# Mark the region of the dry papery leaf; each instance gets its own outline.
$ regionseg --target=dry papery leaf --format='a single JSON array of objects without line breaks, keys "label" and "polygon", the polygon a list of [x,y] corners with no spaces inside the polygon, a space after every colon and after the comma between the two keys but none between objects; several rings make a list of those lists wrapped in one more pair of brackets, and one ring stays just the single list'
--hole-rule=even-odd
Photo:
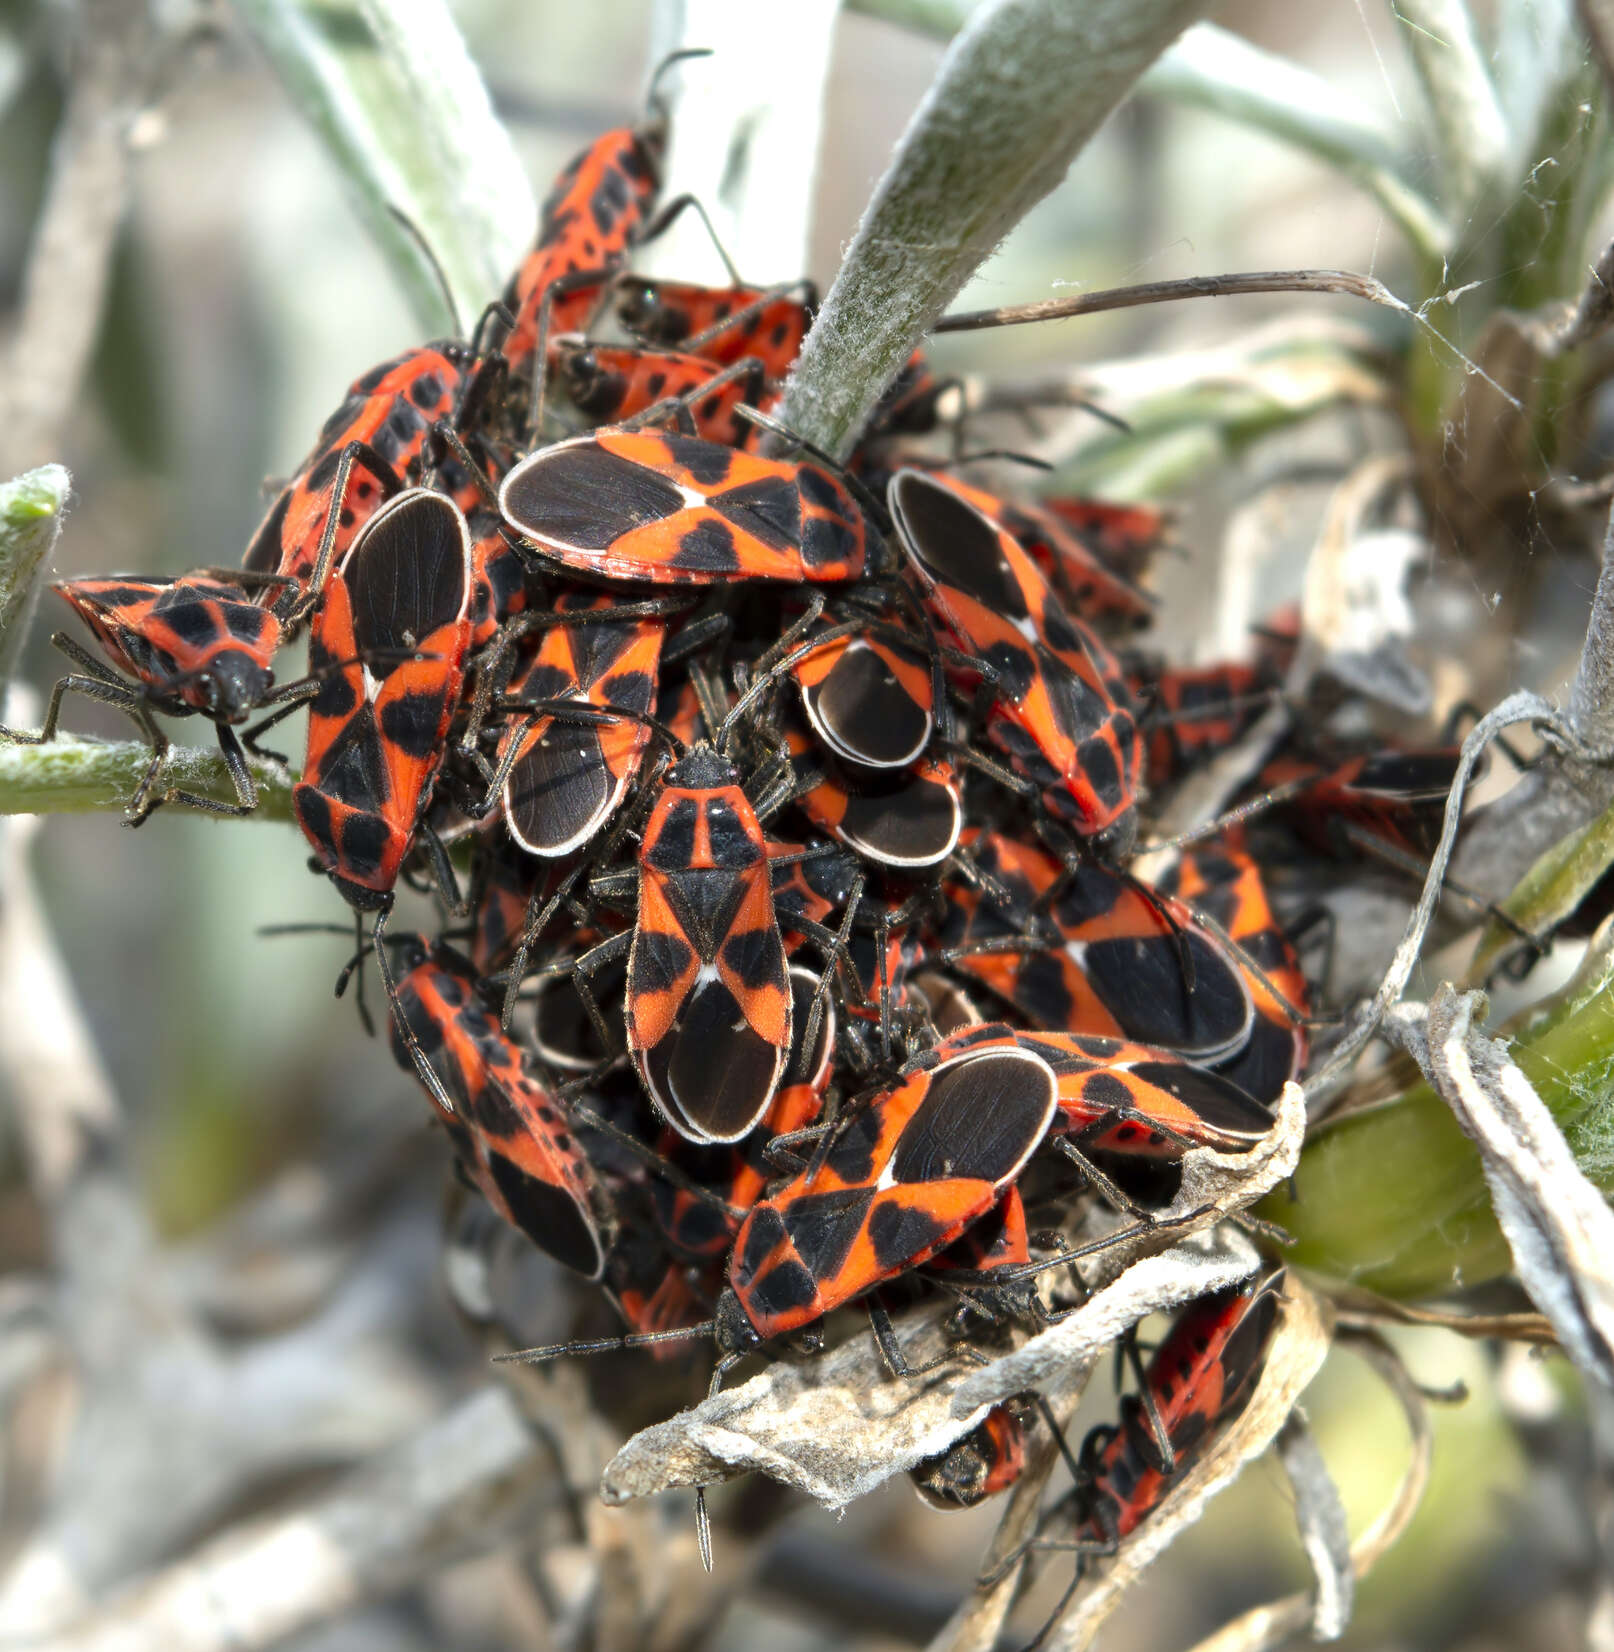
[{"label": "dry papery leaf", "polygon": [[1277,1453],[1294,1492],[1296,1524],[1317,1586],[1311,1617],[1313,1639],[1338,1640],[1350,1622],[1355,1598],[1355,1581],[1346,1516],[1341,1497],[1301,1410],[1295,1409],[1285,1422],[1276,1442]]},{"label": "dry papery leaf", "polygon": [[1480,1151],[1494,1209],[1511,1248],[1520,1279],[1579,1369],[1608,1386],[1614,1386],[1614,1211],[1582,1173],[1550,1112],[1504,1048],[1473,1026],[1480,993],[1460,993],[1448,983],[1433,995],[1421,1030],[1416,1006],[1406,1005],[1388,1026],[1415,1058]]},{"label": "dry papery leaf", "polygon": [[1427,714],[1431,701],[1430,684],[1405,656],[1405,644],[1415,627],[1406,589],[1411,571],[1433,553],[1427,539],[1388,513],[1397,495],[1404,492],[1412,476],[1410,460],[1397,455],[1370,459],[1357,467],[1337,488],[1307,568],[1303,601],[1303,640],[1288,687],[1294,693],[1324,670],[1366,697],[1413,717]]},{"label": "dry papery leaf", "polygon": [[[1408,1422],[1412,1448],[1405,1474],[1389,1505],[1350,1549],[1350,1569],[1355,1580],[1363,1579],[1405,1531],[1422,1500],[1432,1462],[1433,1439],[1423,1395],[1392,1346],[1375,1333],[1341,1334],[1338,1345],[1348,1347],[1369,1363],[1399,1401]],[[1324,1589],[1315,1601],[1305,1593],[1296,1593],[1244,1613],[1201,1642],[1191,1652],[1266,1652],[1283,1644],[1310,1621],[1314,1639],[1336,1638],[1345,1625],[1329,1616],[1330,1601]]]},{"label": "dry papery leaf", "polygon": [[[756,1469],[837,1509],[948,1446],[977,1424],[991,1404],[1031,1388],[1068,1387],[1071,1372],[1091,1365],[1126,1329],[1141,1319],[1246,1278],[1259,1264],[1258,1254],[1242,1234],[1208,1231],[1285,1179],[1294,1168],[1304,1131],[1304,1100],[1298,1085],[1287,1086],[1270,1136],[1254,1153],[1221,1155],[1199,1149],[1185,1156],[1181,1191],[1153,1228],[1099,1252],[1083,1269],[1089,1286],[1102,1286],[1085,1303],[1037,1335],[1009,1332],[1022,1345],[983,1366],[953,1361],[922,1377],[893,1378],[866,1334],[810,1361],[776,1361],[759,1375],[631,1438],[604,1471],[601,1496],[614,1504],[668,1489],[713,1484]],[[896,1323],[909,1365],[921,1365],[947,1347],[939,1322],[946,1309],[926,1308]],[[1106,1212],[1107,1226],[1118,1231],[1133,1225]]]}]

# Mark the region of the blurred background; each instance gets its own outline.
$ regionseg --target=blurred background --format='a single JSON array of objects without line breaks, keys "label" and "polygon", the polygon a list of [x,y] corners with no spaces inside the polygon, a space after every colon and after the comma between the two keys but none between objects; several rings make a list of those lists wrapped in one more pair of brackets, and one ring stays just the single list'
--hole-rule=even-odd
[{"label": "blurred background", "polygon": [[[183,1247],[267,1197],[324,1201],[327,1271],[286,1298],[302,1305],[355,1276],[382,1279],[364,1334],[397,1357],[377,1428],[400,1435],[484,1380],[483,1353],[453,1319],[440,1280],[437,1236],[449,1157],[417,1090],[330,989],[350,946],[340,936],[260,939],[265,923],[347,920],[338,897],[306,871],[303,839],[287,824],[206,821],[170,808],[135,835],[110,815],[53,818],[39,836],[36,859],[49,914],[130,1122],[144,1194],[163,1236]],[[133,189],[90,376],[61,444],[75,494],[51,575],[234,563],[264,509],[267,481],[290,472],[354,376],[419,339],[419,331],[328,159],[227,7],[208,38],[171,65],[161,99],[142,120]],[[1435,1482],[1416,1524],[1365,1590],[1348,1647],[1555,1648],[1581,1644],[1578,1608],[1597,1558],[1582,1510],[1585,1417],[1553,1362],[1409,1331],[1403,1349],[1420,1382],[1468,1388],[1467,1404],[1438,1410]],[[1320,266],[1368,271],[1412,297],[1404,246],[1372,199],[1293,150],[1213,115],[1143,96],[1130,102],[970,286],[958,309],[1220,270]],[[901,1480],[835,1519],[801,1505],[778,1528],[712,1643],[728,1648],[891,1647],[922,1642],[959,1597],[997,1514],[943,1515],[921,1507]],[[636,117],[647,71],[649,0],[466,0],[454,9],[541,196],[555,170],[600,129]],[[1281,1474],[1263,1460],[1152,1573],[1104,1638],[1117,1651],[1189,1645],[1233,1612],[1305,1580]],[[1504,523],[1508,555],[1433,581],[1449,633],[1543,687],[1562,681],[1597,568],[1586,535],[1543,513]],[[868,194],[941,56],[941,42],[848,13],[836,39],[808,274],[827,287]],[[1178,658],[1214,658],[1227,640],[1205,634],[1202,605],[1241,502],[1273,467],[1317,466],[1321,479],[1287,501],[1301,535],[1311,535],[1342,457],[1374,441],[1367,415],[1329,413],[1269,444],[1250,443],[1172,498],[1185,557],[1163,568],[1164,634]],[[1254,298],[1170,306],[941,342],[942,368],[1024,373],[1218,344],[1299,309],[1374,332],[1386,319],[1343,298]],[[531,1573],[506,1546],[294,1643],[302,1652],[546,1645],[530,1607]],[[1386,7],[1236,0],[1219,11],[1222,25],[1308,66],[1379,113],[1408,154],[1420,154],[1417,90]],[[15,305],[64,93],[47,4],[0,3],[0,312]],[[1359,1365],[1336,1355],[1307,1404],[1357,1530],[1390,1496],[1407,1450],[1400,1415]],[[0,1257],[13,1273],[46,1265],[46,1236],[11,1137],[0,1132]],[[35,1397],[42,1428],[8,1468],[1,1539],[14,1547],[28,1527],[54,1401]],[[19,675],[42,693],[60,672],[47,636],[66,614],[47,594]],[[79,699],[66,718],[74,730],[126,738],[123,721]],[[1016,1620],[1034,1629],[1069,1575],[1054,1564]],[[1263,606],[1297,593],[1298,573],[1274,562]],[[1098,1383],[1077,1425],[1105,1416],[1114,1390]],[[672,1498],[665,1520],[687,1534],[688,1500]],[[1463,314],[1449,308],[1442,324],[1466,348]]]}]

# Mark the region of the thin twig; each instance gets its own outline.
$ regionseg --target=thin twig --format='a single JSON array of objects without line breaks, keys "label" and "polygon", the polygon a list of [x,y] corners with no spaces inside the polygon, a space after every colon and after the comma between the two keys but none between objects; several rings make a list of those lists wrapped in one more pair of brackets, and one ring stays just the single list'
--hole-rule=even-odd
[{"label": "thin twig", "polygon": [[931,330],[938,334],[1063,319],[1164,302],[1203,297],[1208,298],[1286,292],[1346,294],[1410,315],[1410,308],[1375,278],[1349,271],[1320,269],[1240,272],[1145,283],[982,311],[952,313],[937,320]]},{"label": "thin twig", "polygon": [[57,540],[72,480],[63,466],[51,464],[26,473],[0,486],[0,721],[4,716],[4,690],[22,645],[38,588],[38,578]]},{"label": "thin twig", "polygon": [[[139,785],[151,758],[151,747],[139,742],[99,742],[60,737],[45,745],[0,744],[0,816],[45,813],[122,812]],[[169,747],[161,782],[227,801],[235,795],[226,769],[218,752],[185,747]],[[292,776],[278,764],[252,759],[248,763],[259,791],[260,805],[251,819],[289,821]]]},{"label": "thin twig", "polygon": [[1415,310],[1373,277],[1336,269],[1239,272],[1158,282],[941,317],[930,330],[941,333],[1056,320],[1113,310],[1198,297],[1219,297],[1286,292],[1323,293],[1353,296],[1402,314],[1436,340],[1461,366],[1490,386],[1514,409],[1523,412],[1523,403],[1433,326],[1426,313],[1427,303]]}]

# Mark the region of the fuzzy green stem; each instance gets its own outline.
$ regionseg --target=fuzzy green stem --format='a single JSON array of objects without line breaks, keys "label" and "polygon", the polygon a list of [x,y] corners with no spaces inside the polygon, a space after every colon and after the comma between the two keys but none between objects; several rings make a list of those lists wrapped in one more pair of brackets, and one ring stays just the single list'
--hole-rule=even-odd
[{"label": "fuzzy green stem", "polygon": [[1205,0],[995,0],[973,14],[950,48],[867,211],[787,387],[783,418],[793,431],[838,457],[848,452],[874,404],[944,307],[1026,211],[1058,183],[1078,151],[1160,52],[1211,3]]},{"label": "fuzzy green stem", "polygon": [[[140,784],[151,758],[151,747],[141,742],[89,742],[63,737],[44,745],[0,744],[0,814],[122,812]],[[178,787],[230,803],[235,793],[219,753],[190,748],[170,747],[159,786]],[[250,819],[284,821],[291,818],[290,800],[293,777],[276,764],[251,760],[249,766],[259,789],[260,805]]]},{"label": "fuzzy green stem", "polygon": [[38,586],[38,576],[59,535],[63,512],[71,486],[70,474],[61,465],[47,465],[25,473],[0,486],[0,702],[24,638]]}]

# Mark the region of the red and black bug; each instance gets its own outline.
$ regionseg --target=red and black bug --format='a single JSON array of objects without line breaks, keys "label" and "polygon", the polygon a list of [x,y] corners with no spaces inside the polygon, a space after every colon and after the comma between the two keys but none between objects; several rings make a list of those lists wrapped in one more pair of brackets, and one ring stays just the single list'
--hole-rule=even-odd
[{"label": "red and black bug", "polygon": [[1155,599],[1119,574],[1094,553],[1058,513],[1037,504],[1018,504],[952,477],[950,481],[956,491],[996,524],[1005,529],[1046,575],[1076,620],[1112,631],[1130,631],[1153,621]]},{"label": "red and black bug", "polygon": [[993,1406],[979,1424],[937,1456],[925,1460],[908,1472],[921,1499],[932,1507],[945,1510],[969,1509],[1016,1484],[1024,1471],[1026,1426],[1030,1419],[1028,1406],[1012,1401]]},{"label": "red and black bug", "polygon": [[293,810],[320,864],[349,903],[359,910],[385,910],[428,803],[445,754],[447,732],[459,695],[470,632],[471,544],[464,516],[449,498],[426,489],[411,489],[390,500],[362,529],[330,581],[310,635],[310,666],[321,685],[311,707],[304,776],[293,792]]},{"label": "red and black bug", "polygon": [[697,747],[664,773],[644,830],[639,853],[639,902],[628,966],[626,1001],[629,1052],[650,1097],[672,1126],[692,1142],[736,1142],[757,1126],[774,1098],[789,1053],[792,1017],[784,947],[774,909],[766,845],[760,825],[731,765],[709,747]]},{"label": "red and black bug", "polygon": [[[0,728],[0,738],[33,745],[54,739],[64,695],[73,691],[118,707],[136,722],[153,746],[152,761],[130,805],[129,824],[139,825],[156,806],[168,800],[222,815],[249,814],[258,798],[241,743],[231,727],[275,700],[301,696],[299,684],[275,690],[271,665],[284,634],[287,603],[266,609],[255,600],[254,585],[281,585],[282,597],[296,600],[296,589],[287,582],[200,572],[171,579],[118,575],[58,582],[52,587],[82,618],[113,663],[134,680],[120,676],[62,632],[51,641],[86,673],[61,678],[53,689],[42,730],[35,736]],[[219,745],[237,794],[230,805],[179,789],[151,797],[169,743],[150,715],[154,711],[177,716],[200,714],[215,723]]]},{"label": "red and black bug", "polygon": [[514,459],[504,446],[476,439],[478,475],[468,474],[460,458],[452,453],[443,456],[436,473],[436,488],[452,497],[466,519],[472,545],[471,643],[473,650],[483,648],[499,634],[507,620],[524,611],[528,604],[526,564],[507,538],[491,493]]},{"label": "red and black bug", "polygon": [[577,332],[586,326],[598,306],[606,281],[621,265],[652,212],[659,189],[659,165],[664,139],[659,121],[653,119],[643,127],[609,130],[572,159],[557,177],[541,209],[536,242],[508,284],[503,300],[515,321],[503,350],[514,375],[525,375],[534,369],[542,318],[551,334]]},{"label": "red and black bug", "polygon": [[869,769],[905,768],[917,761],[927,748],[935,725],[931,665],[921,650],[894,639],[871,627],[868,631],[837,635],[794,658],[790,666],[808,721],[825,745],[841,759]]},{"label": "red and black bug", "polygon": [[826,845],[806,850],[797,845],[770,841],[768,846],[774,905],[788,953],[801,943],[806,933],[802,923],[817,925],[844,906],[852,894],[859,873],[855,857]]},{"label": "red and black bug", "polygon": [[722,367],[750,358],[757,359],[769,380],[783,380],[794,364],[817,307],[816,289],[806,280],[780,290],[740,286],[713,288],[692,283],[636,277],[624,286],[617,305],[617,319],[636,339],[659,348],[685,351]]},{"label": "red and black bug", "polygon": [[515,467],[502,485],[499,502],[508,525],[548,556],[569,568],[612,579],[658,583],[720,583],[745,580],[842,581],[857,578],[866,566],[871,528],[849,492],[831,472],[811,461],[769,460],[691,437],[605,429],[539,450]]},{"label": "red and black bug", "polygon": [[624,423],[676,399],[686,424],[682,427],[698,438],[737,448],[751,446],[758,429],[735,411],[742,403],[767,409],[770,399],[760,363],[729,370],[701,357],[643,347],[595,343],[575,335],[561,335],[550,344],[547,357],[551,374],[564,388],[572,403],[597,426]]},{"label": "red and black bug", "polygon": [[1300,638],[1299,607],[1290,604],[1254,629],[1256,645],[1252,659],[1188,669],[1168,670],[1157,661],[1140,658],[1129,664],[1128,676],[1139,702],[1147,707],[1141,721],[1145,732],[1148,784],[1155,786],[1178,780],[1199,762],[1232,745],[1256,722],[1280,692],[1294,662]]},{"label": "red and black bug", "polygon": [[900,870],[917,870],[940,864],[957,844],[963,821],[962,790],[956,771],[945,760],[926,758],[906,770],[861,772],[856,778],[831,766],[802,727],[786,719],[783,732],[797,768],[797,803],[813,824],[869,860]]},{"label": "red and black bug", "polygon": [[825,999],[815,1020],[813,1005],[820,981],[811,972],[798,966],[791,969],[792,1031],[790,1056],[777,1090],[762,1120],[746,1139],[727,1148],[691,1147],[670,1133],[660,1147],[672,1164],[716,1195],[723,1208],[665,1180],[650,1179],[658,1219],[672,1249],[682,1258],[699,1262],[721,1262],[727,1254],[740,1220],[756,1203],[777,1172],[763,1156],[773,1138],[804,1131],[818,1121],[833,1068],[836,1023],[833,1006]]},{"label": "red and black bug", "polygon": [[726,1289],[715,1310],[718,1342],[728,1352],[743,1350],[802,1327],[945,1249],[992,1207],[1045,1137],[1057,1110],[1057,1082],[1048,1064],[1010,1038],[988,1048],[963,1047],[947,1040],[912,1064],[900,1081],[849,1115],[820,1161],[755,1205],[737,1235]]},{"label": "red and black bug", "polygon": [[1041,1645],[1081,1581],[1087,1555],[1108,1555],[1158,1509],[1221,1430],[1241,1413],[1253,1394],[1282,1305],[1283,1273],[1280,1269],[1189,1303],[1177,1316],[1142,1376],[1142,1390],[1122,1397],[1119,1425],[1100,1424],[1088,1433],[1080,1452],[1073,1489],[1055,1510],[1069,1509],[1075,1520],[1070,1539],[1036,1539],[1025,1547],[1077,1552],[1076,1573],[1066,1595],[1028,1649]]},{"label": "red and black bug", "polygon": [[1168,515],[1153,507],[1104,501],[1084,497],[1048,495],[1037,501],[1041,512],[1053,515],[1076,535],[1082,546],[1120,577],[1131,583],[1139,579],[1167,540],[1172,526]]},{"label": "red and black bug", "polygon": [[1060,1127],[1085,1150],[1118,1157],[1178,1160],[1189,1148],[1207,1148],[1224,1154],[1251,1151],[1267,1138],[1272,1126],[1271,1114],[1225,1075],[1186,1060],[1170,1051],[1123,1041],[1071,1033],[1016,1033],[1016,1043],[1048,1064],[1057,1080]]},{"label": "red and black bug", "polygon": [[1244,1049],[1254,1016],[1250,990],[1236,961],[1181,902],[1108,867],[1087,861],[1062,867],[1048,852],[997,833],[981,833],[970,847],[984,881],[979,889],[957,880],[946,885],[948,911],[940,934],[955,965],[989,987],[1042,1029],[1121,1038],[1162,1047],[1211,1063]]},{"label": "red and black bug", "polygon": [[993,738],[1040,791],[1049,810],[1073,829],[1123,852],[1135,832],[1141,742],[1118,664],[1096,637],[1068,619],[1043,576],[1010,535],[969,503],[949,480],[912,469],[900,471],[889,486],[890,506],[909,558],[939,618],[989,674],[998,702],[990,727]]},{"label": "red and black bug", "polygon": [[647,1221],[644,1231],[633,1231],[626,1223],[606,1267],[609,1292],[631,1333],[651,1338],[651,1355],[658,1360],[676,1360],[683,1356],[688,1346],[675,1337],[679,1331],[709,1323],[709,1304],[700,1298],[685,1266],[668,1259],[657,1235]]},{"label": "red and black bug", "polygon": [[553,892],[560,873],[553,861],[535,859],[505,834],[488,834],[478,845],[474,861],[471,891],[472,927],[469,956],[480,978],[503,969],[512,959],[533,913]]},{"label": "red and black bug", "polygon": [[1233,745],[1255,723],[1270,704],[1279,685],[1255,664],[1229,662],[1205,667],[1134,675],[1133,682],[1141,702],[1147,707],[1141,719],[1145,737],[1147,783],[1154,788],[1179,780],[1204,760]]},{"label": "red and black bug", "polygon": [[1330,854],[1348,853],[1353,842],[1373,839],[1410,860],[1428,860],[1439,840],[1446,802],[1460,766],[1460,746],[1419,749],[1393,749],[1336,760],[1287,754],[1276,756],[1262,770],[1255,783],[1263,790],[1298,789],[1281,803],[1282,812],[1295,821],[1307,839]]},{"label": "red and black bug", "polygon": [[1218,1070],[1261,1103],[1275,1103],[1285,1083],[1300,1076],[1307,1054],[1305,1019],[1309,1005],[1309,987],[1294,949],[1272,909],[1259,867],[1236,832],[1186,850],[1159,882],[1163,892],[1176,895],[1216,922],[1238,947],[1240,967],[1256,1015],[1243,1049],[1217,1063]]},{"label": "red and black bug", "polygon": [[864,440],[869,441],[896,435],[923,435],[934,431],[941,422],[943,397],[957,386],[957,380],[937,378],[923,351],[916,349],[882,397],[870,418]]},{"label": "red and black bug", "polygon": [[311,597],[318,597],[326,570],[339,562],[359,530],[387,498],[400,491],[436,423],[468,416],[471,387],[480,382],[474,347],[455,341],[441,341],[411,349],[356,379],[340,407],[331,415],[293,479],[281,490],[247,547],[242,566],[251,571],[278,574],[295,581]]},{"label": "red and black bug", "polygon": [[[503,774],[502,811],[512,838],[533,855],[564,856],[588,841],[619,805],[638,770],[651,730],[645,719],[655,701],[664,623],[655,617],[613,618],[613,600],[605,594],[573,591],[558,596],[553,613],[575,622],[549,626],[534,656],[512,679],[509,692],[515,707],[524,702],[550,708],[545,715],[515,723],[501,739],[498,773]],[[600,714],[627,713],[599,721],[567,720],[568,702]]]},{"label": "red and black bug", "polygon": [[1084,1442],[1081,1455],[1083,1478],[1077,1488],[1077,1543],[1086,1548],[1112,1549],[1159,1506],[1184,1471],[1201,1456],[1214,1436],[1243,1410],[1254,1390],[1282,1304],[1282,1269],[1193,1302],[1180,1311],[1143,1375],[1148,1398],[1132,1393],[1122,1400],[1119,1426],[1095,1429]]},{"label": "red and black bug", "polygon": [[[559,960],[564,967],[588,958],[585,972],[588,996],[599,1016],[590,1013],[574,972],[571,988],[564,978],[540,978],[534,1004],[533,1039],[536,1051],[549,1066],[571,1073],[589,1073],[621,1058],[626,1052],[625,1010],[626,952],[632,938],[629,931],[614,929],[604,941],[595,929],[580,931],[572,938],[580,953]],[[618,943],[614,951],[607,946],[610,939]]]},{"label": "red and black bug", "polygon": [[560,1105],[531,1070],[522,1049],[501,1030],[498,1015],[479,999],[472,965],[444,946],[431,947],[422,935],[403,941],[392,1035],[394,1055],[406,1071],[416,1071],[416,1058],[399,1031],[405,1026],[453,1107],[451,1111],[428,1089],[466,1175],[496,1212],[547,1254],[592,1281],[602,1277],[608,1238],[605,1197]]}]

